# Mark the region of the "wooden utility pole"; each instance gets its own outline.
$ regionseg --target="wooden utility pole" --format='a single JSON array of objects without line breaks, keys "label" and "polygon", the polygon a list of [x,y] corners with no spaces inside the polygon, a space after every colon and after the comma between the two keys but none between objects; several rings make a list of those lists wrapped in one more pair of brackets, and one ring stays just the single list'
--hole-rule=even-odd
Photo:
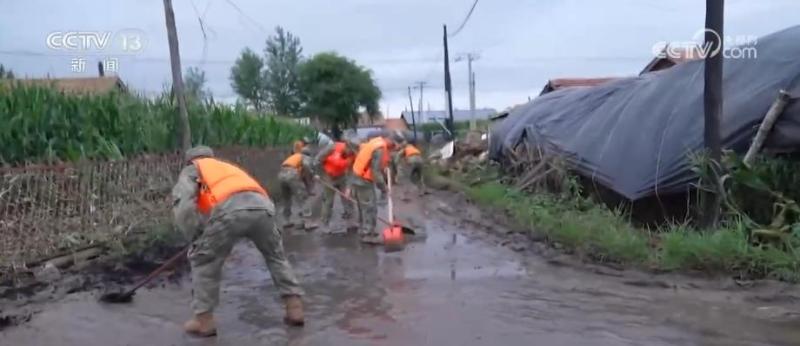
[{"label": "wooden utility pole", "polygon": [[414,141],[416,142],[417,141],[417,137],[415,121],[414,107],[412,98],[411,93],[411,86],[409,86],[408,89],[408,94],[411,112],[412,124]]},{"label": "wooden utility pole", "polygon": [[179,114],[178,118],[180,143],[182,151],[187,151],[191,146],[191,133],[187,108],[186,104],[180,59],[177,33],[176,29],[173,9],[171,0],[163,0],[164,4],[166,24],[167,29],[172,73],[173,85],[172,89],[178,104]]},{"label": "wooden utility pole", "polygon": [[446,25],[443,25],[443,29],[444,33],[443,37],[444,47],[444,70],[446,101],[447,105],[448,119],[447,124],[448,130],[453,138],[455,138],[455,134],[453,114],[452,105],[452,96],[451,79],[449,67],[449,61],[447,29]]},{"label": "wooden utility pole", "polygon": [[720,121],[723,103],[723,52],[724,46],[722,38],[724,34],[724,0],[706,0],[706,16],[705,47],[709,47],[708,54],[705,58],[704,85],[704,140],[710,159],[712,191],[706,193],[705,204],[703,210],[703,226],[710,228],[716,226],[719,218],[721,201],[722,188],[719,183],[723,168],[721,164],[721,140]]}]

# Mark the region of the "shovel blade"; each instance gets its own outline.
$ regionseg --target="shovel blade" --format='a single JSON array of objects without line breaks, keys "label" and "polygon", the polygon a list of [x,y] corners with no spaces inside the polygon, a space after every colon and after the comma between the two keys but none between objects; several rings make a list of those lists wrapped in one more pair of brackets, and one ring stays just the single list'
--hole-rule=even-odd
[{"label": "shovel blade", "polygon": [[403,248],[405,241],[404,232],[403,227],[396,225],[394,226],[385,228],[383,231],[383,236],[384,246],[387,251],[395,251]]},{"label": "shovel blade", "polygon": [[103,294],[100,298],[100,302],[111,303],[131,303],[133,296],[133,292],[114,292],[110,293]]}]

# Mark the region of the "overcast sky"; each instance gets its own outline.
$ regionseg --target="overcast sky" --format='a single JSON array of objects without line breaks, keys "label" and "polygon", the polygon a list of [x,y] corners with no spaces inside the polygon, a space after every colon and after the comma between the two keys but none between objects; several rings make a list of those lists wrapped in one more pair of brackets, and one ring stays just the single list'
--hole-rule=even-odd
[{"label": "overcast sky", "polygon": [[[407,87],[420,79],[426,81],[425,101],[433,109],[443,109],[442,23],[452,32],[460,25],[474,0],[173,0],[184,70],[194,65],[206,71],[209,87],[217,99],[236,100],[229,81],[230,67],[245,46],[262,53],[265,39],[279,25],[299,36],[306,56],[323,51],[336,51],[371,69],[384,95],[381,107],[395,117],[408,105]],[[478,107],[505,108],[536,96],[549,78],[635,75],[653,57],[652,46],[660,41],[688,41],[704,24],[704,0],[481,0],[463,30],[450,40],[451,61],[461,53],[472,52],[480,54],[480,59],[474,62]],[[74,77],[97,75],[96,63],[106,57],[116,57],[119,62],[119,75],[132,88],[148,94],[159,92],[171,80],[168,49],[162,2],[155,0],[84,0],[80,1],[42,0],[0,0],[0,63],[12,69],[18,76],[41,77],[48,74],[55,77]],[[762,36],[800,23],[800,0],[727,0],[725,18],[726,36]],[[142,30],[147,42],[144,50],[132,55],[121,54],[118,49],[73,53],[48,49],[47,36],[54,31],[91,31],[119,33],[126,29]],[[455,108],[468,109],[466,62],[451,62]],[[88,66],[84,73],[73,73],[70,65],[74,57],[85,57]],[[206,38],[201,29],[200,20],[205,24]],[[415,104],[419,93],[414,91]]]}]

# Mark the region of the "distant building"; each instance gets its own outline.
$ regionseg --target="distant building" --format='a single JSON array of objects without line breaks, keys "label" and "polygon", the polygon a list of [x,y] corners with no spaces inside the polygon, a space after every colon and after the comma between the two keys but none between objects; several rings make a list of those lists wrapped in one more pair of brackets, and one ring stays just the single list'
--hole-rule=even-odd
[{"label": "distant building", "polygon": [[605,77],[601,78],[562,78],[549,80],[540,93],[541,96],[550,92],[566,88],[579,87],[588,87],[595,86],[619,79],[619,77]]},{"label": "distant building", "polygon": [[409,125],[404,117],[403,118],[402,114],[400,118],[395,118],[385,119],[384,124],[384,129],[388,130],[407,131],[409,130]]},{"label": "distant building", "polygon": [[103,94],[113,91],[128,92],[127,88],[118,76],[109,76],[107,77],[62,78],[26,79],[5,80],[0,83],[10,86],[22,85],[23,86],[51,86],[57,90],[71,94]]},{"label": "distant building", "polygon": [[667,69],[676,65],[690,61],[700,59],[699,47],[665,47],[661,54],[653,59],[640,73],[640,75],[651,72]]},{"label": "distant building", "polygon": [[[448,119],[448,115],[447,111],[437,110],[430,110],[428,111],[423,111],[422,114],[415,112],[416,122],[419,124],[439,122],[444,123],[445,119]],[[475,110],[475,120],[485,120],[498,113],[494,108],[481,108]],[[453,118],[455,122],[471,121],[471,114],[470,110],[453,109]],[[401,116],[407,120],[407,121],[411,119],[411,112],[407,111],[403,111]]]},{"label": "distant building", "polygon": [[365,112],[362,112],[359,116],[356,127],[364,127],[383,126],[384,120],[384,115],[380,112],[372,116]]}]

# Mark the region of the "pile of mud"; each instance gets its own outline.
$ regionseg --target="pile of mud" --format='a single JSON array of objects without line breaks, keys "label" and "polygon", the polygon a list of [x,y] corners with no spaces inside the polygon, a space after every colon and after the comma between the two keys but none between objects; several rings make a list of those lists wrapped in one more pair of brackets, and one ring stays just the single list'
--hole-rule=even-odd
[{"label": "pile of mud", "polygon": [[[105,253],[95,258],[62,270],[52,266],[49,262],[31,270],[4,276],[0,283],[0,330],[27,322],[39,311],[37,306],[47,302],[61,299],[70,294],[88,291],[96,291],[100,293],[111,291],[120,291],[160,266],[168,258],[182,250],[182,244],[156,246],[124,256],[112,255]],[[160,277],[154,280],[150,285],[163,285],[177,283],[189,270],[185,260],[181,260],[174,267],[169,269]]]}]

